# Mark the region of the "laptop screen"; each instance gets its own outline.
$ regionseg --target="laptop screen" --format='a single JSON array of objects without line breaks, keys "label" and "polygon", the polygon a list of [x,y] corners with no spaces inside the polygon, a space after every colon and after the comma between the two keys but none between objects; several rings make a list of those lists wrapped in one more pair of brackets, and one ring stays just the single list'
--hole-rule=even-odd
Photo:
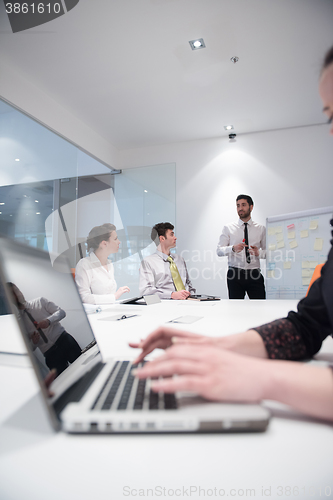
[{"label": "laptop screen", "polygon": [[6,290],[7,298],[11,303],[12,311],[18,319],[21,331],[41,384],[54,378],[65,379],[63,374],[74,362],[78,365],[81,356],[96,343],[95,339],[80,300],[67,260],[58,258],[56,268],[52,267],[49,254],[41,250],[20,244],[15,241],[0,237],[0,262],[1,280]]}]

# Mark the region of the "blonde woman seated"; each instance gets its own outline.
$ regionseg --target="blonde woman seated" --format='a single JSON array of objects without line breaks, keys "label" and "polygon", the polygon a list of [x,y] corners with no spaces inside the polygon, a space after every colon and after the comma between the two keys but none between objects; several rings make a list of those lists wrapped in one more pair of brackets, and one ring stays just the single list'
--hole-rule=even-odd
[{"label": "blonde woman seated", "polygon": [[122,294],[130,291],[128,286],[120,287],[117,291],[117,285],[114,276],[114,269],[111,260],[108,258],[110,254],[118,252],[120,244],[116,231],[116,227],[113,224],[108,223],[94,227],[90,232],[87,239],[87,244],[89,256],[82,259],[77,263],[75,274],[75,279],[81,298],[84,303],[95,304],[108,304],[113,303],[120,298]]}]

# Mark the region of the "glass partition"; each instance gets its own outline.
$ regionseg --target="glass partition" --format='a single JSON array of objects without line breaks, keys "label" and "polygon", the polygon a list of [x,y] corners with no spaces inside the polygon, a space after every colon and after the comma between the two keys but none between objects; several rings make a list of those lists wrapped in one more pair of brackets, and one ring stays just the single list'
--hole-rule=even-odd
[{"label": "glass partition", "polygon": [[135,294],[138,294],[138,276],[139,266],[142,258],[156,251],[156,246],[151,239],[151,229],[156,223],[168,221],[175,224],[175,164],[167,164],[154,166],[123,170],[121,174],[114,176],[115,199],[117,203],[119,222],[115,216],[116,227],[122,227],[122,237],[121,254],[117,254],[115,273],[121,275],[124,280],[121,285],[127,284]]},{"label": "glass partition", "polygon": [[85,240],[92,227],[108,222],[115,224],[121,244],[118,254],[113,254],[117,286],[129,285],[132,296],[138,295],[138,268],[143,257],[155,251],[155,244],[150,240],[151,226],[162,221],[175,222],[175,164],[156,165],[118,171],[110,168],[8,104],[0,100],[0,232],[29,245],[49,251],[52,263],[56,264],[58,255],[66,255],[73,269],[80,258],[86,256]]}]

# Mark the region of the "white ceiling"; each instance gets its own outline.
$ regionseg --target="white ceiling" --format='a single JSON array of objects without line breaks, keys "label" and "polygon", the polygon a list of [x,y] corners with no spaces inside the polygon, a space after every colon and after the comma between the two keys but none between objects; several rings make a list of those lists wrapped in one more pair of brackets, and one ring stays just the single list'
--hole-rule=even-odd
[{"label": "white ceiling", "polygon": [[[112,144],[119,149],[214,137],[227,136],[224,125],[232,123],[237,134],[311,125],[325,122],[317,90],[318,77],[324,52],[332,45],[333,21],[333,0],[80,0],[77,6],[65,15],[54,21],[24,32],[12,34],[3,5],[0,1],[0,55],[26,78],[53,98]],[[200,37],[205,39],[206,49],[191,51],[188,41]],[[237,55],[240,61],[234,65],[229,59]]]}]

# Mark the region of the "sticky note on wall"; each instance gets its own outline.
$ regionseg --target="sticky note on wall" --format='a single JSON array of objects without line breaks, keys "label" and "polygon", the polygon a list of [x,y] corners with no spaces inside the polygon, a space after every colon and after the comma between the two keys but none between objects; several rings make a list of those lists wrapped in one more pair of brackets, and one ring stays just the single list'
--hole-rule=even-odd
[{"label": "sticky note on wall", "polygon": [[290,249],[291,248],[295,248],[299,245],[298,244],[296,240],[293,240],[289,242]]},{"label": "sticky note on wall", "polygon": [[318,225],[318,220],[311,220],[310,223],[309,228],[310,230],[314,230],[317,229]]},{"label": "sticky note on wall", "polygon": [[321,238],[316,238],[314,244],[314,250],[320,251],[321,249],[322,251],[323,245],[323,239]]},{"label": "sticky note on wall", "polygon": [[302,278],[302,286],[308,286],[310,284],[311,278]]},{"label": "sticky note on wall", "polygon": [[308,231],[309,230],[304,230],[300,232],[301,239],[302,238],[307,238],[309,236]]},{"label": "sticky note on wall", "polygon": [[302,277],[307,277],[311,278],[313,273],[313,270],[309,269],[302,269]]}]

